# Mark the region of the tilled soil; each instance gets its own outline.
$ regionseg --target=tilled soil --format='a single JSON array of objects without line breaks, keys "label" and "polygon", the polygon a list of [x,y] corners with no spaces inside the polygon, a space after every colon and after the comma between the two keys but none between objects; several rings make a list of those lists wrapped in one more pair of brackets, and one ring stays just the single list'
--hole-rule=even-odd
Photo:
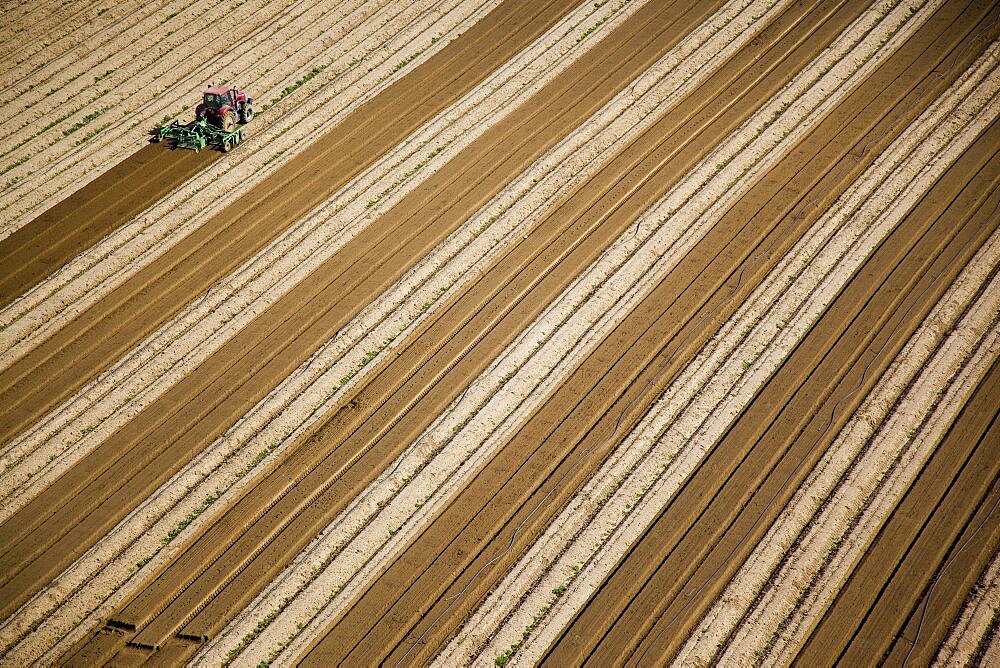
[{"label": "tilled soil", "polygon": [[[997,630],[981,599],[1000,546],[997,305],[986,297],[998,269],[1000,9],[983,0],[870,3],[866,0],[571,3],[504,0],[410,69],[418,50],[358,97],[356,105],[286,158],[277,151],[236,196],[198,214],[154,256],[39,335],[10,341],[0,379],[0,432],[9,506],[0,523],[0,644],[5,658],[78,664],[208,661],[329,664],[508,663],[643,665],[689,660],[925,664],[960,641],[984,657]],[[139,150],[0,240],[0,307],[10,309],[87,253],[212,173],[227,178],[219,156],[150,146]],[[44,19],[52,54],[17,44],[33,11],[18,7],[0,41],[18,77],[49,73],[82,95],[103,79],[100,60],[74,65],[69,55],[98,30],[63,6],[60,21]],[[484,114],[485,128],[453,151],[424,139],[482,91],[503,89],[497,74],[511,58],[562,43],[529,95]],[[848,483],[821,482],[844,452],[843,481],[878,447],[856,444],[859,416],[867,414],[873,441],[905,428],[909,436],[883,474],[869,472],[870,502],[838,525],[823,513]],[[305,4],[261,2],[238,9],[255,35],[279,35],[286,24],[326,55],[337,43]],[[871,405],[897,377],[907,351],[927,339],[927,360],[946,360],[917,402],[901,386],[892,401]],[[228,282],[241,307],[195,338],[171,334],[176,353],[152,341],[172,327],[194,332],[203,301]],[[296,239],[320,259],[263,283],[233,279],[254,262],[279,269],[275,249]],[[37,94],[28,84],[9,93],[20,109],[0,121],[15,153],[33,126]],[[96,8],[118,40],[164,18],[137,5]],[[211,6],[175,6],[178,36],[162,42],[163,64]],[[723,34],[732,46],[703,66],[685,44]],[[385,11],[389,5],[359,2],[344,9],[343,31]],[[146,399],[114,398],[101,379],[123,372],[132,392],[157,385]],[[312,378],[308,411],[282,393],[302,373]],[[608,116],[641,107],[647,110],[612,139]],[[974,361],[944,355],[955,330],[967,337]],[[351,191],[388,163],[394,183]],[[549,161],[589,159],[575,179]],[[825,559],[810,557],[816,531],[830,538]],[[445,15],[470,8],[440,1],[419,10]],[[37,465],[31,443],[67,461]],[[60,290],[52,287],[29,308],[51,308]],[[266,61],[255,76],[279,80]],[[922,448],[908,465],[906,442]]]}]

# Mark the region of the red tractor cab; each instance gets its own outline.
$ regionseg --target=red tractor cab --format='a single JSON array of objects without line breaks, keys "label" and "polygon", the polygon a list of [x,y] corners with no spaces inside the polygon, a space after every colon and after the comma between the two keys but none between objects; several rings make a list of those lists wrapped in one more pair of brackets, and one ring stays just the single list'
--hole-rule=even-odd
[{"label": "red tractor cab", "polygon": [[238,89],[224,86],[209,86],[204,93],[203,102],[196,107],[195,114],[197,120],[206,119],[213,124],[227,132],[234,130],[237,122],[245,124],[251,121],[254,114],[252,106],[252,100],[245,92]]}]

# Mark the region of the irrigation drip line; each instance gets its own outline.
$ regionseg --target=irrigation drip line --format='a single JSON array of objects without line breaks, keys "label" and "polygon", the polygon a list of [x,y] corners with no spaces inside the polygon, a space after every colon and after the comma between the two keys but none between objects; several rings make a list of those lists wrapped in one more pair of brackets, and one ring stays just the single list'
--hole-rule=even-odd
[{"label": "irrigation drip line", "polygon": [[[751,267],[762,262],[773,250],[778,241],[777,237],[765,248],[757,252],[744,264],[737,277],[737,282],[716,306],[701,317],[635,396],[624,407],[616,420],[614,430],[607,438],[584,451],[514,529],[505,548],[474,573],[464,587],[450,598],[448,606],[436,616],[420,636],[412,642],[406,653],[396,661],[395,666],[400,666],[417,645],[422,644],[430,631],[468,590],[479,577],[512,550],[517,537],[531,519],[551,498],[570,474],[601,446],[610,442],[617,436],[625,417],[635,406],[638,401],[660,378],[667,368],[700,328],[736,295],[742,285],[744,275]],[[689,598],[687,602],[654,637],[636,663],[641,664],[648,650],[691,604],[695,596],[703,591],[741,547],[792,477],[802,468],[805,458],[832,427],[838,407],[860,390],[871,368],[905,321],[906,317],[928,290],[933,287],[947,266],[947,263],[921,292],[886,338],[882,345],[865,367],[861,378],[855,386],[834,405],[824,431],[818,435],[806,453],[762,511],[753,524],[727,556],[723,562]],[[888,127],[867,141],[859,154],[849,154],[852,159],[850,166],[856,165],[866,154],[874,143],[889,134],[905,111],[897,109],[896,116]],[[793,219],[805,217],[805,209],[815,206],[833,187],[828,185],[808,201]],[[922,86],[921,94],[957,67],[957,61],[944,73],[934,72]],[[965,53],[969,52],[975,44],[984,39],[987,32],[998,22],[995,18],[992,24],[980,30]],[[967,242],[955,252],[957,257],[971,242]],[[986,225],[988,219],[980,223],[981,228]]]},{"label": "irrigation drip line", "polygon": [[[906,668],[912,654],[916,647],[923,629],[926,614],[937,584],[946,571],[963,551],[969,546],[974,538],[992,517],[1000,503],[1000,496],[978,526],[955,553],[950,556],[940,568],[934,577],[922,604],[921,615],[920,613],[917,629],[902,663],[902,668]],[[1000,200],[998,200],[987,219],[980,223],[981,229],[988,220],[995,219],[997,213],[1000,208]]]}]

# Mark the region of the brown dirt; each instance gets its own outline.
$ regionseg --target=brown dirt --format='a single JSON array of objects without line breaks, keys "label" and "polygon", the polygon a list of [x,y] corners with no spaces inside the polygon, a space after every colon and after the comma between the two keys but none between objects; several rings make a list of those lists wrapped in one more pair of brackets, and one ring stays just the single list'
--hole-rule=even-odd
[{"label": "brown dirt", "polygon": [[6,306],[46,277],[56,272],[77,255],[157,201],[222,155],[215,151],[196,152],[171,150],[165,144],[146,146],[127,160],[120,163],[32,221],[0,241],[0,264],[12,268],[0,277],[0,308]]},{"label": "brown dirt", "polygon": [[[6,439],[103,368],[190,299],[255,252],[284,228],[274,218],[279,213],[287,226],[322,200],[325,193],[342,185],[393,144],[451,102],[524,45],[568,8],[556,1],[525,12],[508,4],[399,83],[404,90],[420,90],[418,101],[407,99],[401,90],[392,89],[374,99],[243,198],[172,248],[167,254],[9,368],[2,374],[10,407],[2,420]],[[255,345],[275,350],[275,345],[253,341],[265,333],[279,341],[291,341],[309,325],[278,315],[275,308],[273,318],[260,319],[260,331],[247,331],[221,354],[199,367],[206,372],[164,396],[162,400],[145,411],[149,421],[132,421],[0,527],[11,549],[0,558],[13,567],[3,579],[4,617],[77,557],[194,454],[191,444],[203,444],[206,434],[193,428],[192,420],[215,409],[213,431],[223,430],[274,385],[246,386],[241,394],[227,395],[212,387],[219,369],[230,373],[229,381],[261,376],[260,367],[270,360],[275,379],[285,377],[308,352],[271,358],[244,355],[245,375],[232,373],[228,350],[249,352]],[[386,232],[370,228],[337,258],[347,279],[363,276],[349,271],[366,245],[386,240]],[[171,449],[152,451],[137,446],[151,437],[160,442],[176,440],[151,434],[155,428],[171,430],[182,439]],[[283,309],[300,308],[305,291],[318,292],[323,286],[307,285],[284,301]],[[491,35],[512,32],[517,25],[531,25],[518,33],[520,39],[493,44]],[[326,332],[319,340],[329,338],[329,324],[320,322],[312,330]],[[316,347],[309,336],[300,345],[307,350]],[[212,399],[185,404],[199,393]],[[93,497],[81,492],[87,488],[104,491]],[[400,274],[407,266],[396,264],[388,268]],[[382,289],[392,282],[371,277]],[[148,466],[146,477],[129,475]],[[452,67],[455,60],[466,63],[461,71]],[[378,257],[393,256],[380,247]],[[175,414],[179,408],[190,417]],[[281,200],[271,194],[281,190]],[[294,181],[294,190],[284,186]]]},{"label": "brown dirt", "polygon": [[[429,663],[619,452],[687,370],[695,366],[758,288],[788,269],[785,260],[836,202],[979,57],[999,30],[995,7],[985,0],[927,4],[928,19],[870,65],[850,61],[864,76],[819,84],[774,111],[776,120],[790,107],[807,120],[764,167],[747,166],[748,184],[628,310],[605,305],[606,330],[574,348],[571,365],[460,484],[442,482],[435,504],[355,582],[342,603],[327,610],[280,660],[317,664]],[[363,358],[368,367],[315,423],[309,424],[150,567],[139,571],[103,627],[81,638],[62,658],[68,664],[187,662],[286,570],[479,380],[496,373],[497,362],[604,256],[696,169],[728,170],[733,159],[716,150],[730,137],[781,131],[751,124],[817,59],[829,55],[851,29],[885,45],[919,9],[861,0],[790,3],[764,20],[750,43],[710,66],[702,83],[658,111],[654,121],[550,203],[531,228],[505,237],[472,279],[457,284],[384,355]],[[649,525],[534,657],[550,665],[667,663],[692,639],[731,581],[954,282],[1000,227],[1000,120],[993,119],[961,155],[936,155],[949,165],[832,292],[783,358],[765,371],[755,357],[743,366],[765,377],[738,414],[715,417],[725,425],[675,493],[654,510]],[[645,3],[531,96],[347,239],[332,255],[197,364],[0,522],[0,620],[9,619],[57,578],[221,438],[368,308],[529,170],[722,6],[722,0]],[[90,383],[196,299],[469,92],[574,8],[570,0],[507,0],[458,38],[367,102],[129,278],[0,371],[0,444],[10,443]],[[828,604],[812,613],[792,654],[804,665],[884,659],[930,663],[1000,548],[1000,434],[996,401],[1000,364],[996,358],[954,422],[891,508]],[[0,242],[0,308],[10,303],[208,166],[218,157],[148,146]],[[17,36],[38,14],[18,7],[0,34],[0,53],[17,58],[8,75],[35,66],[37,49],[18,47]],[[65,56],[92,31],[75,8],[62,5],[46,28]],[[139,6],[122,5],[108,21],[143,21]],[[857,28],[875,16],[906,16],[894,27]],[[525,640],[544,619],[549,603],[524,630]],[[517,643],[498,658],[517,660]]]}]

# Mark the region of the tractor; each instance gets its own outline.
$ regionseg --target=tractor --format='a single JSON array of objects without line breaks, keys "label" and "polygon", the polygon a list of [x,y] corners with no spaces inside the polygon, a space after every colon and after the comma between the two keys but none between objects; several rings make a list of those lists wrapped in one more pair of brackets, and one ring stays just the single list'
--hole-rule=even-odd
[{"label": "tractor", "polygon": [[205,119],[227,132],[234,131],[237,122],[244,124],[249,123],[254,115],[251,98],[237,88],[228,88],[224,86],[210,86],[204,93],[203,102],[196,107],[195,114],[197,120]]},{"label": "tractor", "polygon": [[254,115],[252,98],[236,88],[210,85],[204,93],[203,102],[195,108],[196,121],[185,124],[175,121],[167,125],[159,127],[153,132],[153,141],[161,141],[168,138],[173,139],[175,147],[184,148],[191,148],[198,151],[210,144],[217,145],[223,152],[227,152],[244,139],[243,126],[251,121]]}]

